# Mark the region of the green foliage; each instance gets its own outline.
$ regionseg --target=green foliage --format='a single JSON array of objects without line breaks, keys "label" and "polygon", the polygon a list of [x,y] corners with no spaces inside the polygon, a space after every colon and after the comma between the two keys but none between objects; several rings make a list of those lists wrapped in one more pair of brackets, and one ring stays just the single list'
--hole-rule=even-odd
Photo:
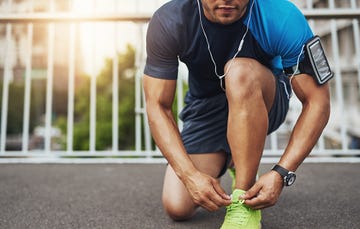
[{"label": "green foliage", "polygon": [[[12,135],[18,135],[22,133],[23,127],[24,103],[24,82],[18,83],[11,83],[9,86],[9,95],[7,121],[7,134]],[[41,115],[44,113],[45,95],[45,89],[41,81],[34,81],[37,83],[33,83],[33,87],[31,91],[30,116],[30,122],[29,124],[30,132],[32,132],[35,126],[39,124]],[[2,111],[2,99],[3,81],[0,84],[0,108]],[[1,119],[1,112],[0,117]]]},{"label": "green foliage", "polygon": [[9,86],[9,95],[8,112],[7,133],[10,134],[14,134],[21,133],[22,129],[23,118],[24,98],[24,87],[23,85],[11,84],[11,86]]},{"label": "green foliage", "polygon": [[77,123],[75,123],[74,126],[73,149],[76,150],[89,150],[89,123],[87,122],[82,121]]},{"label": "green foliage", "polygon": [[[118,127],[119,135],[118,143],[120,149],[127,150],[134,148],[135,136],[135,100],[135,74],[135,50],[129,45],[126,51],[118,54],[118,66],[119,72],[118,76],[119,98],[119,107],[118,111],[119,123]],[[112,146],[112,99],[113,93],[112,89],[113,71],[113,59],[106,59],[103,67],[97,78],[96,116],[96,150],[105,150]],[[74,150],[88,150],[89,146],[90,100],[90,81],[88,78],[76,92],[75,112],[74,137]]]}]

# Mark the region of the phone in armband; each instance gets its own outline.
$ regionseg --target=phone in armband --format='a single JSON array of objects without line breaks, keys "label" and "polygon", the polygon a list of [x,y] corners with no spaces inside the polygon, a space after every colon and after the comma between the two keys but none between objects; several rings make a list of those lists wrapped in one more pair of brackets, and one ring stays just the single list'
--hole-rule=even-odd
[{"label": "phone in armband", "polygon": [[307,56],[311,65],[313,72],[312,76],[314,77],[318,84],[322,85],[323,84],[324,84],[332,78],[334,74],[331,70],[330,66],[327,59],[319,37],[317,36],[316,36],[306,43],[305,48],[305,56]]},{"label": "phone in armband", "polygon": [[316,81],[320,85],[322,85],[329,81],[334,75],[330,67],[329,63],[327,59],[319,37],[315,36],[308,41],[304,46],[304,59],[296,66],[291,67],[284,69],[286,74],[291,75],[300,74],[304,73],[312,76]]}]

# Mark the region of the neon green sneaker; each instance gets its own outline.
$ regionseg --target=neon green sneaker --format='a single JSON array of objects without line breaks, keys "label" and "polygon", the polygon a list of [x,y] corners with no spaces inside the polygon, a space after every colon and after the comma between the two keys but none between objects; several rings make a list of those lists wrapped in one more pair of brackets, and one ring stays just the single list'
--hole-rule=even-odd
[{"label": "neon green sneaker", "polygon": [[245,193],[243,190],[235,189],[232,194],[232,204],[226,207],[227,209],[224,221],[220,229],[257,229],[261,228],[261,210],[254,210],[250,208],[243,204],[244,200],[239,200],[239,196]]},{"label": "neon green sneaker", "polygon": [[232,182],[231,189],[233,192],[235,188],[236,178],[235,180],[236,176],[236,171],[234,167],[230,167],[229,169],[228,167],[228,171],[230,178],[231,176]]}]

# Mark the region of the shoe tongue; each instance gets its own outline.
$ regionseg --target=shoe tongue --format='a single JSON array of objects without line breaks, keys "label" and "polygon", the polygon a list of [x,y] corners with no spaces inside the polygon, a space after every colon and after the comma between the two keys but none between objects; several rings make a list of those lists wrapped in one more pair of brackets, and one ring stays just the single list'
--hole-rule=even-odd
[{"label": "shoe tongue", "polygon": [[239,201],[239,197],[243,194],[245,194],[245,191],[239,189],[235,189],[232,194],[232,202],[237,201]]}]

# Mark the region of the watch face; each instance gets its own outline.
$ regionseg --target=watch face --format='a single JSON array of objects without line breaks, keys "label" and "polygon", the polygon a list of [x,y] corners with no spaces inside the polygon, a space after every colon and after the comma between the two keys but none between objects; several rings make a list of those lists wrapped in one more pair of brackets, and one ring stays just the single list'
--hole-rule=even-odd
[{"label": "watch face", "polygon": [[289,173],[287,177],[286,178],[286,186],[290,186],[295,182],[296,178],[296,177],[295,173]]}]

